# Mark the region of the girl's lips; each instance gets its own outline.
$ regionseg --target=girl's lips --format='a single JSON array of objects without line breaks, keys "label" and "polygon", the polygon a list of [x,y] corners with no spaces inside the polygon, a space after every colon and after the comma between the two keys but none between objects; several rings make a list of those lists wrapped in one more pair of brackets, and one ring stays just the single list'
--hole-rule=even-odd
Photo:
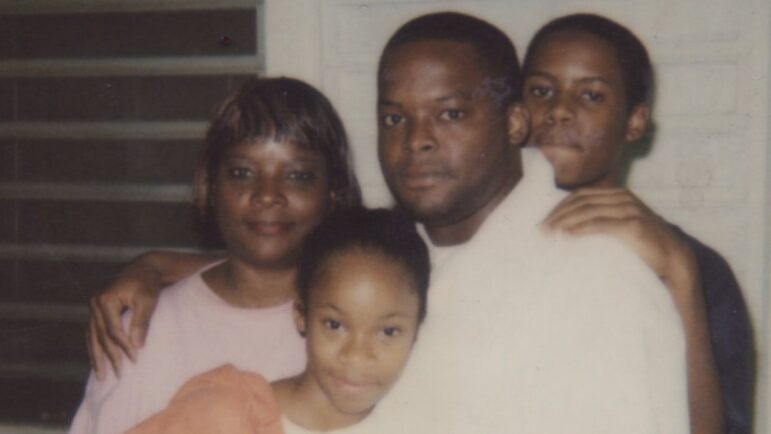
[{"label": "girl's lips", "polygon": [[351,392],[359,392],[367,390],[375,386],[376,382],[367,380],[359,379],[354,379],[343,377],[333,376],[334,379],[342,389],[347,390]]},{"label": "girl's lips", "polygon": [[258,234],[266,236],[277,236],[282,235],[290,230],[293,224],[288,222],[264,222],[258,221],[256,222],[247,222],[246,224],[249,228],[249,229]]}]

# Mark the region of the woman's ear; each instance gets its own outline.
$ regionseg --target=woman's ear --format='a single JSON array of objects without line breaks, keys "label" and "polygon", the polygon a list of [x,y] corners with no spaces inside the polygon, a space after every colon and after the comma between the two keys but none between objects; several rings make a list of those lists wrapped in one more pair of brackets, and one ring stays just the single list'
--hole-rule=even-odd
[{"label": "woman's ear", "polygon": [[641,103],[633,107],[627,120],[626,131],[624,138],[629,143],[633,143],[643,138],[647,130],[651,112],[649,103]]},{"label": "woman's ear", "polygon": [[202,219],[206,219],[207,209],[212,204],[214,193],[214,183],[210,181],[210,175],[208,172],[207,164],[202,157],[195,172],[193,189],[194,201],[195,206],[200,218]]},{"label": "woman's ear", "polygon": [[301,336],[305,337],[306,333],[306,315],[307,311],[303,303],[299,300],[295,300],[293,307],[293,318],[298,332]]},{"label": "woman's ear", "polygon": [[510,144],[518,146],[522,145],[528,135],[530,128],[530,113],[524,106],[522,103],[512,103],[508,109],[507,114],[507,127],[508,139]]}]

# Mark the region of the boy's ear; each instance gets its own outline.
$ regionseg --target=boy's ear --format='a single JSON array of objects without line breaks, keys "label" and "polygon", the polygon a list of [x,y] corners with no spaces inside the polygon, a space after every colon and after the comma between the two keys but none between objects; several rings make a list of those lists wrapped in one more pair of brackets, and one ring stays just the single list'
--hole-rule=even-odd
[{"label": "boy's ear", "polygon": [[529,133],[530,127],[530,115],[529,110],[526,109],[522,103],[515,103],[510,105],[507,112],[507,130],[509,142],[510,144],[519,146],[523,144]]},{"label": "boy's ear", "polygon": [[625,137],[626,142],[631,143],[638,141],[645,135],[650,118],[651,109],[648,103],[642,103],[637,105],[632,109],[627,121]]},{"label": "boy's ear", "polygon": [[293,308],[293,318],[298,332],[301,336],[305,337],[306,333],[306,310],[304,304],[299,300],[295,300]]}]

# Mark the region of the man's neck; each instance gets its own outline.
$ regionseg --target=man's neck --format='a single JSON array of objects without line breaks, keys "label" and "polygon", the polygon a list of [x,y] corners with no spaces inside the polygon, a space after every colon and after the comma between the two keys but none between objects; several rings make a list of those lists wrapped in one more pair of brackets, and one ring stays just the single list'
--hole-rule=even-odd
[{"label": "man's neck", "polygon": [[446,224],[438,224],[434,225],[427,223],[424,226],[432,245],[440,247],[449,247],[463,244],[470,241],[489,216],[516,186],[522,176],[521,168],[518,174],[512,177],[495,192],[485,204],[469,216],[457,222]]}]

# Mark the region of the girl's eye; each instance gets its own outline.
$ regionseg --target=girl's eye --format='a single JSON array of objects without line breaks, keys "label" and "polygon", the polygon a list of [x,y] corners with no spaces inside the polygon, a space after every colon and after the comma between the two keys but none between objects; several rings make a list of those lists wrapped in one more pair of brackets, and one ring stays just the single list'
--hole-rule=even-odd
[{"label": "girl's eye", "polygon": [[328,329],[333,330],[339,330],[342,326],[342,324],[338,321],[330,319],[328,319],[323,321],[323,323]]},{"label": "girl's eye", "polygon": [[396,327],[386,327],[382,330],[384,334],[389,337],[393,337],[399,334],[400,333],[400,329]]},{"label": "girl's eye", "polygon": [[403,121],[403,117],[401,115],[393,114],[387,114],[382,116],[382,124],[389,127],[394,126],[399,124]]},{"label": "girl's eye", "polygon": [[591,102],[601,102],[604,100],[604,96],[600,93],[591,91],[586,91],[582,94],[583,98]]},{"label": "girl's eye", "polygon": [[235,167],[237,168],[230,168],[227,172],[230,177],[235,178],[246,178],[250,176],[251,174],[251,170],[247,168],[239,167]]},{"label": "girl's eye", "polygon": [[530,86],[528,90],[529,94],[537,98],[546,98],[552,96],[553,92],[550,88],[545,86],[534,85]]},{"label": "girl's eye", "polygon": [[461,119],[465,117],[465,112],[461,110],[457,109],[449,109],[444,111],[440,115],[440,119],[449,121],[453,120],[457,120]]}]

